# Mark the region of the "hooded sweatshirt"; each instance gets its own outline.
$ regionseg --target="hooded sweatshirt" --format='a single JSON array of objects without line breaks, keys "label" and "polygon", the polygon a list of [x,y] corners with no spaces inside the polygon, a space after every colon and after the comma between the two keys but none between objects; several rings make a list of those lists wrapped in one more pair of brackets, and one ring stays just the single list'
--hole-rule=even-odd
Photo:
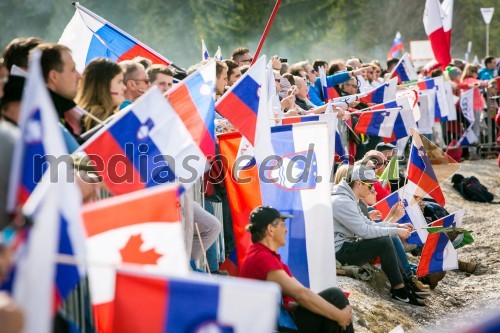
[{"label": "hooded sweatshirt", "polygon": [[386,236],[397,237],[397,223],[382,222],[376,223],[365,217],[362,212],[359,206],[358,201],[348,183],[343,179],[338,185],[334,187],[331,198],[334,224],[334,230],[335,250],[337,253],[345,242],[349,242],[356,241],[360,239],[371,239]]}]

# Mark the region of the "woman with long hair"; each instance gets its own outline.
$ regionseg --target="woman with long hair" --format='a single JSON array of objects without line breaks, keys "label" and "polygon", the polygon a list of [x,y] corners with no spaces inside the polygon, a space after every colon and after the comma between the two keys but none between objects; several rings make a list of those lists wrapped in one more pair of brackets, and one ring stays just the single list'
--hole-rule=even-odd
[{"label": "woman with long hair", "polygon": [[[76,99],[76,103],[82,108],[87,111],[93,116],[101,121],[105,120],[117,111],[119,106],[124,100],[124,94],[125,86],[123,83],[123,72],[119,65],[109,59],[103,58],[96,58],[88,64],[83,73]],[[86,115],[83,120],[85,129],[88,130],[99,124],[93,117]]]}]

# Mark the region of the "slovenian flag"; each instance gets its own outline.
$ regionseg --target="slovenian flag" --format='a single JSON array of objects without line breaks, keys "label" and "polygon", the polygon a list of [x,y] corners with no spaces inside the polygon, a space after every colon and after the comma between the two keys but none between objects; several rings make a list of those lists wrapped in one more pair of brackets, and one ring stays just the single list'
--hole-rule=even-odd
[{"label": "slovenian flag", "polygon": [[399,52],[403,50],[404,48],[402,37],[399,31],[396,34],[394,39],[390,50],[388,54],[387,59],[396,58],[399,56]]},{"label": "slovenian flag", "polygon": [[391,78],[398,78],[398,83],[417,80],[418,78],[415,68],[409,57],[409,53],[405,53],[396,66],[391,74]]},{"label": "slovenian flag", "polygon": [[355,127],[355,131],[358,133],[364,133],[382,137],[387,142],[392,142],[410,135],[409,128],[417,128],[410,104],[407,97],[403,97],[389,102],[371,107],[369,111],[362,112]]},{"label": "slovenian flag", "polygon": [[72,55],[78,71],[82,73],[86,65],[92,60],[98,57],[105,57],[117,62],[124,60],[130,60],[138,56],[141,56],[151,60],[155,64],[171,65],[172,62],[119,28],[82,6],[78,3],[74,3],[76,11],[73,17],[66,27],[58,42],[60,44],[65,45],[72,50]]},{"label": "slovenian flag", "polygon": [[89,262],[93,263],[88,270],[90,291],[93,311],[98,332],[108,333],[112,332],[113,320],[113,307],[115,284],[115,270],[116,266],[133,265],[136,270],[171,274],[184,275],[188,274],[188,262],[183,234],[179,205],[179,197],[180,189],[178,185],[169,184],[107,199],[85,205],[82,211],[82,216],[87,237],[86,244]]},{"label": "slovenian flag", "polygon": [[[126,110],[122,110],[119,115],[104,127],[81,147],[96,166],[97,173],[102,177],[108,188],[115,195],[121,194],[180,180],[185,187],[190,187],[204,173],[206,164],[206,157],[194,140],[181,118],[156,87],[152,87]],[[211,95],[211,90],[207,89],[204,93]]]},{"label": "slovenian flag", "polygon": [[245,170],[235,163],[240,145],[241,136],[237,133],[227,133],[219,136],[221,154],[227,159],[227,171],[232,177],[225,177],[225,183],[229,198],[239,265],[244,261],[247,250],[251,243],[250,234],[244,230],[249,222],[249,214],[256,206],[269,205],[279,210],[294,215],[293,219],[285,221],[288,225],[287,245],[279,250],[284,263],[290,267],[292,273],[302,284],[317,292],[336,285],[335,266],[335,256],[331,205],[330,201],[328,125],[319,121],[272,127],[272,144],[278,158],[266,161],[267,169],[259,176],[258,171],[261,164]]},{"label": "slovenian flag", "polygon": [[250,143],[255,149],[255,157],[257,161],[261,161],[267,157],[273,154],[270,144],[270,133],[269,110],[267,91],[266,60],[265,56],[261,56],[249,69],[216,103],[215,107],[217,112],[231,122],[231,123]]},{"label": "slovenian flag", "polygon": [[128,333],[166,333],[189,332],[249,333],[258,332],[270,332],[274,331],[278,318],[280,289],[276,284],[245,279],[211,279],[207,276],[175,277],[170,277],[126,271],[117,271],[114,312],[115,318],[113,332]]},{"label": "slovenian flag", "polygon": [[[458,268],[458,253],[449,237],[443,232],[439,232],[437,233],[429,233],[421,255],[417,270],[417,276],[422,277],[435,272],[439,272],[456,269]],[[444,217],[432,223],[431,227],[457,228],[461,227],[465,211],[463,209],[454,213]]]},{"label": "slovenian flag", "polygon": [[397,78],[393,78],[388,81],[373,89],[359,96],[359,101],[366,104],[370,105],[375,104],[380,104],[396,99]]},{"label": "slovenian flag", "polygon": [[425,197],[427,195],[431,196],[436,202],[442,206],[445,206],[445,199],[440,187],[440,185],[430,161],[429,157],[421,139],[420,134],[416,129],[411,129],[413,140],[408,163],[407,178],[408,182],[405,187],[408,192],[421,198]]},{"label": "slovenian flag", "polygon": [[215,101],[214,96],[215,92],[216,70],[216,66],[215,61],[211,61],[202,66],[195,72],[186,78],[179,84],[177,84],[171,89],[167,93],[169,101],[175,111],[184,124],[194,141],[206,156],[213,156],[215,153],[215,128],[214,124],[215,116]]},{"label": "slovenian flag", "polygon": [[458,146],[462,147],[466,147],[470,145],[471,144],[475,143],[479,140],[472,129],[472,125],[470,125],[458,141]]},{"label": "slovenian flag", "polygon": [[41,54],[37,53],[30,63],[29,77],[26,82],[20,107],[19,124],[21,136],[15,145],[12,162],[7,201],[7,210],[11,212],[24,204],[42,178],[43,174],[48,170],[53,172],[50,167],[54,168],[68,153],[63,138],[56,111],[45,84],[40,63]]},{"label": "slovenian flag", "polygon": [[210,58],[210,55],[207,49],[204,39],[202,38],[201,40],[202,44],[202,60],[205,60]]}]

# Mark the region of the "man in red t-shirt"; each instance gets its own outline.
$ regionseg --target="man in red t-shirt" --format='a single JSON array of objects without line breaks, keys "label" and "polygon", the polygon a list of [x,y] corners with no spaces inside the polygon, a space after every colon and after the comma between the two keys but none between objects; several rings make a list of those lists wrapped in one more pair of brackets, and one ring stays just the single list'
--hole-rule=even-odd
[{"label": "man in red t-shirt", "polygon": [[352,310],[344,293],[338,288],[330,288],[317,294],[305,287],[293,277],[287,265],[281,261],[280,255],[276,253],[278,248],[285,245],[287,229],[284,220],[293,216],[282,214],[272,207],[262,206],[254,209],[250,215],[250,223],[246,228],[251,234],[252,244],[248,250],[246,258],[240,270],[240,277],[275,282],[281,286],[283,298],[283,302],[287,310],[291,313],[300,332],[320,332],[324,333],[333,332],[353,332],[352,321]]}]

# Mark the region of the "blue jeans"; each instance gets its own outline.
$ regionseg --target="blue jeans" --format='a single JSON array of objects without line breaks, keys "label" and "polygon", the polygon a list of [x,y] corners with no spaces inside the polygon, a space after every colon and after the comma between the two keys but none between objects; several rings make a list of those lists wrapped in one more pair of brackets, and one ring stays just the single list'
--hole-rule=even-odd
[{"label": "blue jeans", "polygon": [[408,277],[416,273],[415,272],[416,267],[408,261],[405,251],[404,247],[399,237],[392,237],[392,239],[396,252],[398,258],[402,268],[406,277]]}]

